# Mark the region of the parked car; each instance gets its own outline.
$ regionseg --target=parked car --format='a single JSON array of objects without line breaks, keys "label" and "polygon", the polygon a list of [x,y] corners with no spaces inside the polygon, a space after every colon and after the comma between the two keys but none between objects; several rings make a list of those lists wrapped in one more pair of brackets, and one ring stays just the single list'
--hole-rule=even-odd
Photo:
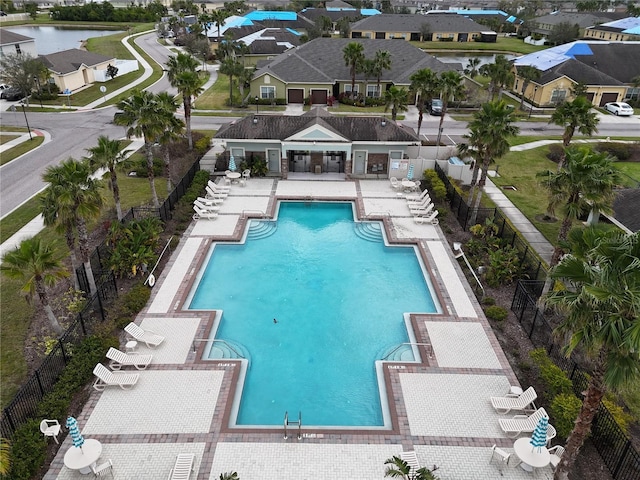
[{"label": "parked car", "polygon": [[442,114],[442,109],[443,105],[442,100],[438,99],[432,99],[429,106],[429,111],[431,115],[441,116]]},{"label": "parked car", "polygon": [[629,116],[633,115],[634,111],[632,107],[628,104],[623,102],[611,102],[604,105],[605,110],[616,115],[623,116]]},{"label": "parked car", "polygon": [[25,97],[24,93],[19,88],[15,87],[8,87],[10,88],[3,89],[0,93],[0,98],[9,101],[14,101],[19,100]]}]

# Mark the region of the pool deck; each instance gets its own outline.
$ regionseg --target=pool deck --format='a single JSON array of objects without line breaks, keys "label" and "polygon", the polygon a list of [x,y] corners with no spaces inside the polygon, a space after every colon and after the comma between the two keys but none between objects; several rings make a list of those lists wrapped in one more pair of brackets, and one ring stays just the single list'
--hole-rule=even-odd
[{"label": "pool deck", "polygon": [[[150,301],[135,321],[143,327],[165,336],[165,343],[152,350],[140,345],[137,352],[154,354],[151,366],[140,374],[140,380],[130,391],[112,387],[102,392],[94,391],[78,419],[82,434],[104,444],[100,462],[113,459],[115,479],[167,479],[178,453],[194,453],[197,459],[191,479],[217,480],[221,473],[235,471],[242,480],[265,479],[283,480],[384,479],[385,460],[403,451],[414,450],[422,466],[439,466],[436,473],[441,480],[504,479],[527,479],[533,476],[516,466],[505,467],[502,476],[496,464],[490,462],[492,444],[511,452],[514,440],[506,437],[499,428],[498,419],[509,416],[496,414],[489,402],[489,396],[501,396],[518,383],[439,226],[416,224],[405,202],[386,180],[324,181],[251,178],[245,186],[234,185],[215,220],[200,219],[191,223],[154,287]],[[214,321],[215,312],[192,312],[182,309],[187,295],[213,240],[241,240],[248,217],[270,217],[276,209],[276,199],[355,201],[359,219],[382,219],[390,243],[416,243],[443,311],[438,314],[410,314],[417,341],[430,344],[433,352],[420,347],[424,363],[385,363],[383,369],[392,422],[391,430],[343,430],[303,427],[300,441],[293,430],[285,441],[282,429],[230,429],[228,419],[241,365],[236,360],[201,361],[204,341]],[[44,479],[70,480],[88,477],[63,466],[64,453],[73,446],[68,435]],[[552,479],[551,467],[538,470],[536,478]]]}]

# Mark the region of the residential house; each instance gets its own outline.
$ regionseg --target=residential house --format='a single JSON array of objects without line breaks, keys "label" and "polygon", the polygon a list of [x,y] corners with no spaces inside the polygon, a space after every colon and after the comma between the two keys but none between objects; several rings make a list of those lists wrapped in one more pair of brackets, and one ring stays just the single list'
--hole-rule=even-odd
[{"label": "residential house", "polygon": [[346,177],[371,178],[386,177],[399,171],[407,172],[408,163],[407,148],[418,145],[419,139],[414,130],[380,116],[353,116],[333,115],[320,108],[316,108],[300,116],[274,115],[252,115],[222,126],[215,135],[215,139],[224,139],[227,150],[237,163],[246,159],[254,161],[262,158],[267,162],[269,174],[287,178],[289,172],[308,172],[320,175],[328,173],[342,174]]},{"label": "residential house", "polygon": [[288,29],[276,28],[266,28],[257,24],[248,26],[226,29],[226,37],[234,41],[243,43],[249,48],[248,53],[244,55],[244,61],[246,66],[255,65],[259,62],[270,60],[282,53],[301,44],[300,38],[301,34]]},{"label": "residential house", "polygon": [[581,36],[585,36],[585,28],[590,27],[621,18],[625,15],[613,12],[568,12],[556,11],[549,14],[537,17],[531,20],[531,32],[535,33],[547,38],[554,30],[558,25],[565,23],[572,25],[577,25]]},{"label": "residential house", "polygon": [[289,11],[277,11],[255,10],[248,13],[243,17],[253,22],[257,22],[266,27],[275,28],[288,28],[296,31],[297,32],[306,32],[311,28],[315,27],[313,22],[295,12]]},{"label": "residential house", "polygon": [[602,106],[606,103],[639,97],[640,89],[633,86],[633,78],[640,75],[638,68],[640,64],[640,49],[635,42],[616,42],[576,41],[523,56],[514,61],[515,76],[514,91],[522,95],[523,80],[517,76],[517,67],[525,65],[533,65],[541,71],[541,77],[536,81],[531,82],[524,94],[526,99],[538,106],[554,105],[562,101],[572,99],[571,91],[579,82],[587,85],[587,97],[594,105]]},{"label": "residential house", "polygon": [[374,97],[380,97],[386,89],[393,85],[408,88],[411,82],[409,77],[416,71],[428,68],[438,73],[451,70],[462,70],[461,64],[444,63],[407,42],[392,42],[385,40],[326,38],[318,38],[280,55],[257,70],[251,83],[251,96],[258,96],[263,99],[268,98],[285,98],[288,103],[303,103],[306,97],[313,104],[326,104],[330,96],[338,98],[341,93],[351,93],[352,86],[350,68],[344,61],[343,52],[346,45],[356,41],[363,45],[365,58],[373,58],[378,50],[389,51],[391,59],[391,68],[382,72],[380,86],[375,78],[365,77],[364,73],[357,73],[354,93]]},{"label": "residential house", "polygon": [[346,18],[353,22],[361,18],[381,14],[380,10],[372,9],[356,9],[350,5],[347,7],[338,7],[316,8],[310,7],[302,10],[298,13],[315,24],[320,17],[326,17],[331,20],[334,30],[337,30],[337,23],[344,18]]},{"label": "residential house", "polygon": [[401,39],[409,41],[428,41],[469,42],[475,41],[488,42],[495,42],[497,38],[496,33],[466,17],[452,13],[436,13],[427,15],[409,14],[384,14],[367,17],[351,25],[351,38],[390,39]]},{"label": "residential house", "polygon": [[585,30],[585,39],[593,39],[615,41],[640,41],[640,17],[628,17],[622,19],[604,23],[596,26],[590,27]]},{"label": "residential house", "polygon": [[250,27],[252,26],[256,29],[253,31],[257,31],[265,27],[261,25],[255,25],[255,23],[246,17],[233,15],[225,19],[225,21],[220,26],[220,31],[218,31],[218,26],[216,22],[212,22],[207,25],[204,33],[211,42],[218,42],[224,38],[227,30],[242,27]]},{"label": "residential house", "polygon": [[37,52],[35,43],[35,39],[11,31],[3,28],[0,37],[0,56],[3,56],[7,54],[25,54],[33,57],[37,56]]},{"label": "residential house", "polygon": [[84,86],[95,82],[97,73],[106,70],[108,65],[116,63],[116,59],[102,55],[78,49],[72,49],[40,56],[39,57],[51,73],[53,79],[60,91],[74,91]]}]

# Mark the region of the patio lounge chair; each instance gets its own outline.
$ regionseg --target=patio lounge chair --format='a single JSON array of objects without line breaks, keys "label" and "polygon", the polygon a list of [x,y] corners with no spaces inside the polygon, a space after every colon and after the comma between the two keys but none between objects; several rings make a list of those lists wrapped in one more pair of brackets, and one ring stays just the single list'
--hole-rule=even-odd
[{"label": "patio lounge chair", "polygon": [[153,348],[159,346],[164,340],[166,338],[148,330],[144,330],[135,323],[131,322],[124,329],[132,338],[140,342],[144,342],[148,347]]},{"label": "patio lounge chair", "polygon": [[534,387],[530,387],[517,397],[490,397],[491,404],[498,413],[503,414],[509,413],[511,410],[520,411],[535,410],[535,406],[534,402],[537,397]]},{"label": "patio lounge chair", "polygon": [[188,453],[186,454],[178,454],[174,466],[171,471],[169,476],[169,480],[188,480],[191,474],[194,469],[193,464],[195,455]]},{"label": "patio lounge chair", "polygon": [[407,205],[411,208],[412,207],[420,206],[426,204],[432,203],[432,201],[429,195],[427,194],[420,200],[415,200],[407,201]]},{"label": "patio lounge chair", "polygon": [[528,433],[533,432],[540,419],[543,417],[548,417],[548,415],[544,408],[541,407],[528,416],[524,415],[517,415],[510,419],[498,419],[501,428],[509,437],[514,438],[523,433]]},{"label": "patio lounge chair", "polygon": [[400,458],[405,461],[410,468],[410,474],[413,475],[417,472],[417,470],[421,468],[416,455],[415,451],[400,452]]},{"label": "patio lounge chair", "polygon": [[415,223],[420,224],[426,224],[430,223],[433,225],[437,225],[440,221],[436,218],[440,212],[438,210],[434,210],[431,214],[420,214],[414,215],[414,219]]},{"label": "patio lounge chair", "polygon": [[424,189],[419,195],[407,195],[406,198],[408,202],[418,202],[422,201],[425,197],[429,195],[428,189]]},{"label": "patio lounge chair", "polygon": [[214,189],[208,185],[205,187],[206,193],[206,197],[212,199],[218,199],[223,200],[228,196],[228,192],[226,192]]},{"label": "patio lounge chair", "polygon": [[216,183],[211,180],[209,180],[207,184],[211,189],[215,191],[228,192],[232,189],[230,188],[232,187],[219,184]]},{"label": "patio lounge chair", "polygon": [[118,386],[123,389],[127,389],[133,387],[137,382],[139,378],[139,374],[135,373],[115,373],[107,369],[103,364],[100,363],[95,366],[93,373],[97,378],[93,385],[94,389],[98,391],[102,391],[108,386]]},{"label": "patio lounge chair", "polygon": [[195,205],[197,201],[198,202],[204,207],[204,209],[216,211],[220,209],[219,204],[222,202],[218,202],[214,199],[209,199],[201,197],[197,197],[196,201],[193,201]]},{"label": "patio lounge chair", "polygon": [[193,220],[198,220],[202,218],[212,220],[217,218],[218,217],[218,213],[214,211],[200,208],[200,207],[194,204],[193,208],[195,212],[193,215]]},{"label": "patio lounge chair", "polygon": [[206,196],[205,198],[209,201],[213,202],[215,204],[219,204],[223,203],[223,202],[226,197],[221,195],[218,193],[214,191],[208,186],[205,188],[206,192]]},{"label": "patio lounge chair", "polygon": [[119,370],[123,367],[128,366],[133,366],[139,370],[144,370],[151,363],[152,355],[127,354],[115,348],[111,347],[106,354],[106,357],[110,360],[109,365],[113,370]]},{"label": "patio lounge chair", "polygon": [[414,208],[410,206],[410,213],[414,215],[422,215],[422,216],[430,214],[433,209],[434,209],[434,204],[432,203],[427,204],[427,205]]}]

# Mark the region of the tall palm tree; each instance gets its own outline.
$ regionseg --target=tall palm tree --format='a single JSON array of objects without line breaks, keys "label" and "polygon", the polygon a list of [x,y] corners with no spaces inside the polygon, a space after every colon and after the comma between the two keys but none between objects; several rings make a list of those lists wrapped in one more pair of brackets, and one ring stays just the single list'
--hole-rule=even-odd
[{"label": "tall palm tree", "polygon": [[44,181],[50,184],[45,195],[50,204],[43,207],[43,216],[48,224],[56,224],[68,231],[69,224],[73,225],[73,229],[77,232],[77,237],[81,260],[86,274],[91,296],[95,294],[97,290],[90,260],[90,252],[87,222],[99,217],[103,201],[100,190],[101,182],[96,179],[92,178],[93,170],[87,160],[81,161],[69,158],[59,165],[48,167],[42,177]]},{"label": "tall palm tree", "polygon": [[164,112],[155,94],[147,91],[134,90],[133,94],[128,98],[118,102],[117,107],[120,111],[115,114],[114,119],[115,124],[127,127],[127,138],[135,136],[144,138],[145,146],[148,176],[154,207],[159,208],[159,202],[155,186],[153,167],[153,151],[152,147],[158,137],[161,136],[164,130],[164,123],[162,119]]},{"label": "tall palm tree", "polygon": [[350,67],[351,85],[351,93],[354,94],[355,90],[355,80],[356,74],[361,70],[365,57],[363,44],[356,42],[350,42],[343,48],[343,56],[346,66]]},{"label": "tall palm tree", "polygon": [[498,92],[498,99],[502,99],[502,89],[507,85],[513,83],[513,75],[511,71],[511,66],[506,56],[502,54],[497,54],[493,64],[486,64],[480,67],[479,72],[482,75],[489,77],[490,81],[489,88],[489,96],[491,101],[494,100],[496,92]]},{"label": "tall palm tree", "polygon": [[417,134],[419,136],[426,106],[430,102],[437,90],[437,74],[428,68],[415,71],[410,77],[411,84],[410,89],[415,93],[418,110],[419,113]]},{"label": "tall palm tree", "polygon": [[392,120],[395,121],[397,117],[398,112],[403,112],[407,110],[408,96],[408,91],[403,88],[399,88],[395,86],[391,86],[384,94],[385,104],[385,112],[390,109],[392,114]]},{"label": "tall palm tree", "polygon": [[613,167],[614,159],[607,154],[594,152],[590,147],[568,147],[566,151],[566,157],[564,167],[558,172],[547,171],[537,174],[543,181],[543,185],[549,192],[549,200],[548,211],[553,214],[559,208],[563,208],[564,216],[558,235],[558,239],[550,263],[550,267],[557,265],[564,251],[562,245],[566,240],[573,222],[583,214],[593,209],[598,212],[610,212],[614,195],[614,188],[618,181],[618,170]]},{"label": "tall palm tree", "polygon": [[216,24],[218,33],[217,42],[220,43],[221,37],[221,26],[230,15],[228,11],[224,9],[219,9],[212,11],[209,15],[209,19]]},{"label": "tall palm tree", "polygon": [[180,52],[177,56],[170,57],[166,64],[168,68],[167,74],[171,85],[176,88],[182,97],[184,110],[186,129],[189,150],[193,150],[193,140],[191,130],[191,122],[192,98],[198,96],[204,91],[202,87],[203,83],[203,79],[197,71],[199,63],[196,59],[187,54]]},{"label": "tall palm tree", "polygon": [[245,67],[236,59],[232,57],[228,57],[223,60],[220,67],[218,72],[229,76],[229,101],[231,106],[233,106],[233,78],[241,75]]},{"label": "tall palm tree", "polygon": [[380,95],[381,95],[381,89],[380,84],[382,75],[385,70],[391,70],[392,60],[391,56],[389,52],[385,50],[377,50],[374,57],[373,62],[373,73],[375,76],[377,83],[377,88]]},{"label": "tall palm tree", "polygon": [[129,150],[121,151],[119,140],[111,139],[105,135],[98,138],[98,146],[86,150],[92,155],[88,159],[92,169],[100,168],[104,168],[108,170],[110,174],[110,182],[109,187],[112,192],[116,208],[117,216],[119,222],[123,217],[120,199],[120,191],[117,176],[116,166],[123,161],[124,161]]},{"label": "tall palm tree", "polygon": [[[461,153],[468,153],[475,157],[475,163],[472,176],[470,193],[468,203],[473,205],[471,224],[474,224],[480,204],[486,181],[487,173],[491,163],[507,153],[510,147],[508,137],[519,134],[519,128],[513,124],[513,111],[505,101],[500,100],[483,104],[480,110],[474,113],[474,119],[467,125],[470,133],[464,136],[469,141],[460,148]],[[481,171],[480,179],[477,183],[477,193],[475,189],[479,171]],[[476,197],[474,202],[474,194]]]},{"label": "tall palm tree", "polygon": [[51,246],[43,244],[37,236],[23,241],[13,250],[6,253],[3,258],[0,270],[9,277],[26,280],[21,290],[26,294],[29,300],[36,293],[50,323],[52,329],[58,334],[62,334],[64,330],[59,323],[50,305],[47,288],[54,285],[61,279],[69,275],[64,269],[60,260],[55,254]]},{"label": "tall palm tree", "polygon": [[481,61],[478,57],[473,57],[468,60],[468,61],[467,65],[464,70],[464,73],[471,78],[473,78],[478,75],[479,71],[479,68]]},{"label": "tall palm tree", "polygon": [[[563,147],[568,147],[575,133],[576,129],[583,135],[591,136],[597,131],[597,127],[599,120],[596,113],[592,112],[592,103],[583,96],[577,96],[572,102],[564,102],[558,106],[552,115],[549,123],[564,127],[565,129],[562,136],[563,140]],[[562,155],[558,164],[558,171],[561,171],[564,161],[564,155]]]},{"label": "tall palm tree", "polygon": [[464,94],[464,79],[457,71],[447,71],[440,74],[437,86],[437,90],[441,97],[443,105],[440,119],[436,145],[440,145],[443,127],[443,123],[447,109],[448,101],[452,98],[459,97]]},{"label": "tall palm tree", "polygon": [[517,75],[522,78],[523,84],[522,82],[521,99],[519,109],[523,110],[524,101],[525,99],[526,91],[531,81],[535,81],[539,79],[541,75],[541,71],[534,66],[527,65],[517,67]]},{"label": "tall palm tree", "polygon": [[554,307],[564,314],[565,318],[555,330],[559,337],[568,339],[565,352],[568,356],[578,348],[592,360],[593,364],[582,405],[573,429],[566,442],[565,451],[555,472],[554,480],[568,480],[570,472],[584,441],[589,434],[594,417],[607,390],[616,390],[637,381],[640,376],[640,337],[638,333],[638,311],[640,304],[640,233],[626,234],[616,231],[604,232],[593,227],[571,231],[572,252],[564,257],[550,273],[553,278],[564,282],[568,288],[550,292],[544,297],[545,305]]},{"label": "tall palm tree", "polygon": [[178,106],[174,98],[166,92],[162,92],[157,95],[158,102],[164,110],[161,120],[164,124],[164,130],[158,138],[159,143],[162,145],[165,168],[165,173],[167,180],[167,191],[169,192],[173,189],[170,150],[170,145],[180,138],[184,130],[185,124],[183,121],[175,116]]}]

